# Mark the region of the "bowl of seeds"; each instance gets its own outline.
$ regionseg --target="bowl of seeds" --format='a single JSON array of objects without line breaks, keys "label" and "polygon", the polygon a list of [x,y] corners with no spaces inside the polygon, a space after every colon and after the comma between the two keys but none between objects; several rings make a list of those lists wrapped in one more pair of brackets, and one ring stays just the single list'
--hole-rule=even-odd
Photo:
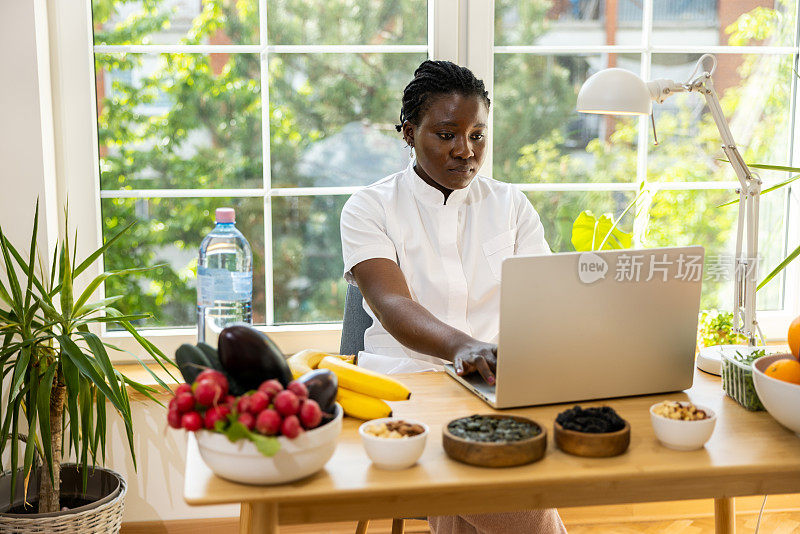
[{"label": "bowl of seeds", "polygon": [[546,429],[534,421],[524,417],[511,415],[489,414],[487,415],[474,415],[453,420],[443,427],[443,447],[448,456],[455,460],[472,465],[487,467],[509,467],[535,462],[544,456],[546,448]]},{"label": "bowl of seeds", "polygon": [[424,450],[429,429],[424,423],[407,419],[389,418],[383,418],[367,421],[358,428],[364,448],[375,467],[388,470],[399,470],[413,466],[421,456]]},{"label": "bowl of seeds", "polygon": [[714,430],[716,419],[715,413],[708,407],[696,405],[690,402],[685,402],[665,400],[650,407],[651,422],[657,439],[667,448],[684,451],[699,449],[709,440]]},{"label": "bowl of seeds", "polygon": [[607,406],[583,408],[579,406],[575,406],[558,414],[554,426],[554,438],[557,447],[568,454],[586,457],[609,457],[619,455],[626,451],[630,442],[630,424],[620,417],[613,408]]}]

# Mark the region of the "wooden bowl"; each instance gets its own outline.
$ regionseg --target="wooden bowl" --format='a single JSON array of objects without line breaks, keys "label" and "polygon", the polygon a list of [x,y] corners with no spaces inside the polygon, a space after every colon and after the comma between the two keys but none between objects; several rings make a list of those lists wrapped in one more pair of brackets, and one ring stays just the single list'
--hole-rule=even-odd
[{"label": "wooden bowl", "polygon": [[540,434],[524,440],[508,442],[481,442],[469,440],[453,435],[448,429],[449,423],[443,427],[443,446],[447,455],[453,459],[471,465],[486,467],[508,467],[522,465],[538,461],[544,456],[547,442],[545,427],[533,420],[524,417],[509,415],[486,414],[482,416],[500,419],[511,419],[536,425],[540,430]]},{"label": "wooden bowl", "polygon": [[626,420],[624,428],[618,431],[605,433],[595,433],[581,432],[565,429],[557,422],[554,423],[554,438],[557,447],[567,453],[578,456],[587,457],[610,457],[619,455],[627,451],[630,441],[630,425]]}]

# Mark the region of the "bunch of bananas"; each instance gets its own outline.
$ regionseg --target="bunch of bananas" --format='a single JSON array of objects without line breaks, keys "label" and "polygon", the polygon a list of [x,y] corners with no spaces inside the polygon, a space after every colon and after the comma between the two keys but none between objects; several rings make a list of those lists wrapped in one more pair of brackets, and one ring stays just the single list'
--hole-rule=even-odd
[{"label": "bunch of bananas", "polygon": [[294,377],[298,378],[304,374],[315,369],[328,369],[337,376],[338,382],[337,402],[341,405],[346,415],[366,420],[392,416],[391,408],[384,400],[394,401],[407,400],[411,395],[410,390],[400,382],[385,375],[361,368],[354,364],[354,356],[335,355],[307,349],[295,354],[288,359],[288,363]]}]

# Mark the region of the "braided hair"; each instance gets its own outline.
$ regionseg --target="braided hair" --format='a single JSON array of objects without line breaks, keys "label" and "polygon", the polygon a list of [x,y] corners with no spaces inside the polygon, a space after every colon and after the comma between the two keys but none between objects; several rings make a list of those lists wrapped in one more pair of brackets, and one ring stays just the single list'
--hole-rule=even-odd
[{"label": "braided hair", "polygon": [[402,125],[406,120],[418,126],[422,116],[430,103],[430,96],[435,95],[456,93],[465,96],[476,96],[484,100],[488,108],[491,102],[482,80],[478,79],[470,70],[448,61],[438,61],[426,60],[415,71],[413,80],[406,86],[403,92],[400,124],[395,126],[398,132],[402,132]]}]

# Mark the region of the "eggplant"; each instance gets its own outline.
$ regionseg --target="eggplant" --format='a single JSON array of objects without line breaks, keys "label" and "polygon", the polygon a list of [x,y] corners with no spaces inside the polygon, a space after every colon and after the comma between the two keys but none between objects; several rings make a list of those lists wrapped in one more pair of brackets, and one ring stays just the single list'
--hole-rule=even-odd
[{"label": "eggplant", "polygon": [[224,371],[246,390],[257,389],[262,382],[271,379],[277,379],[285,388],[292,379],[292,375],[284,355],[272,341],[263,333],[251,327],[242,325],[228,326],[220,332],[218,343],[219,358]]},{"label": "eggplant", "polygon": [[197,376],[204,370],[213,366],[200,349],[190,344],[183,344],[176,350],[175,359],[179,369],[186,383],[192,384]]},{"label": "eggplant", "polygon": [[335,413],[335,404],[338,387],[338,380],[335,374],[331,371],[327,369],[318,369],[306,373],[296,380],[304,384],[308,390],[309,398],[317,402],[324,413],[331,414]]}]

